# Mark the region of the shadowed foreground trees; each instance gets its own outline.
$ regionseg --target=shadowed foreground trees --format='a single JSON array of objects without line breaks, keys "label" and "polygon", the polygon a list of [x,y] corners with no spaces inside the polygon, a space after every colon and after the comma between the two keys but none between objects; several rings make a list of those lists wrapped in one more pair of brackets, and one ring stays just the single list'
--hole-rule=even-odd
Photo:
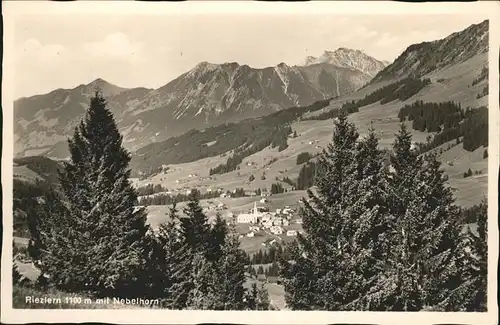
[{"label": "shadowed foreground trees", "polygon": [[249,306],[246,300],[245,279],[245,265],[249,262],[246,254],[240,249],[238,240],[234,233],[219,216],[211,226],[199,203],[198,192],[193,190],[183,216],[179,217],[175,204],[170,211],[170,221],[154,232],[146,222],[146,214],[143,208],[137,206],[137,194],[130,183],[129,154],[122,146],[122,138],[101,94],[97,92],[91,100],[90,107],[69,142],[71,160],[64,163],[59,176],[61,190],[49,189],[43,199],[44,203],[37,206],[36,218],[29,220],[31,238],[28,251],[41,272],[37,286],[100,297],[111,297],[153,299],[160,299],[162,307],[173,309],[241,310],[250,308],[269,309],[261,301]]},{"label": "shadowed foreground trees", "polygon": [[[411,146],[411,135],[403,124],[395,140],[389,168],[384,167],[383,156],[372,128],[367,137],[360,139],[354,125],[348,121],[344,113],[335,122],[332,142],[318,159],[317,165],[322,169],[315,180],[316,192],[308,191],[309,200],[303,200],[302,214],[304,233],[284,251],[290,258],[280,260],[280,269],[286,293],[286,301],[289,308],[297,310],[344,310],[411,311],[427,310],[444,311],[484,311],[486,307],[486,217],[478,225],[478,234],[462,231],[463,226],[460,209],[454,204],[451,190],[445,185],[445,176],[435,156],[431,154],[420,156]],[[480,214],[486,216],[486,207]]]}]

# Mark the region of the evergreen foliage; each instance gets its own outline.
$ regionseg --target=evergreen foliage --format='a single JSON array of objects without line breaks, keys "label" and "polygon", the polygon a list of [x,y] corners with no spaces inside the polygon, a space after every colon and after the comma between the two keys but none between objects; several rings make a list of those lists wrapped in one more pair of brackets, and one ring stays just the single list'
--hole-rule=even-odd
[{"label": "evergreen foliage", "polygon": [[[131,163],[132,169],[137,172],[138,177],[161,172],[163,164],[176,164],[190,162],[205,158],[219,155],[232,154],[225,163],[213,168],[210,174],[221,174],[235,170],[244,158],[271,146],[281,151],[288,147],[287,140],[288,136],[293,133],[289,125],[302,117],[305,113],[317,111],[329,105],[330,99],[324,99],[307,106],[293,107],[275,112],[269,115],[259,118],[252,118],[234,123],[228,123],[200,130],[191,130],[182,135],[168,139],[162,142],[153,143],[138,150]],[[215,142],[209,146],[209,142]]]},{"label": "evergreen foliage", "polygon": [[[153,196],[139,197],[139,205],[147,206],[152,205],[171,205],[177,202],[185,202],[190,200],[190,195],[183,193],[177,193],[176,195],[166,194],[157,194]],[[237,188],[232,192],[226,192],[218,190],[203,193],[198,195],[200,200],[206,199],[210,199],[219,198],[221,194],[229,194],[235,198],[248,196],[242,188]]]},{"label": "evergreen foliage", "polygon": [[404,101],[410,98],[416,94],[422,89],[431,83],[430,79],[422,79],[409,77],[393,83],[376,90],[357,101],[347,102],[342,105],[342,109],[348,112],[357,110],[361,107],[380,102],[380,104],[384,104],[396,100]]},{"label": "evergreen foliage", "polygon": [[118,296],[124,297],[131,294],[135,290],[145,290],[141,278],[146,266],[148,242],[146,215],[143,209],[136,209],[137,196],[129,181],[130,173],[128,166],[130,159],[129,153],[122,147],[122,137],[118,132],[113,116],[106,106],[106,102],[100,94],[96,93],[84,118],[76,128],[73,138],[68,140],[71,158],[69,162],[65,162],[60,172],[61,195],[53,191],[47,193],[38,222],[38,233],[35,237],[40,239],[42,248],[38,265],[44,275],[50,276],[50,283],[60,289],[71,292],[86,291],[99,295]]},{"label": "evergreen foliage", "polygon": [[312,155],[308,152],[301,152],[297,157],[296,164],[299,165],[300,165],[309,161],[312,157]]},{"label": "evergreen foliage", "polygon": [[487,311],[487,268],[488,264],[487,239],[487,222],[488,218],[487,211],[488,210],[486,202],[482,201],[477,207],[476,211],[477,233],[473,233],[470,227],[467,228],[463,244],[464,254],[463,268],[465,271],[462,275],[464,282],[469,284],[470,299],[465,302],[462,309],[468,311]]},{"label": "evergreen foliage", "polygon": [[[385,153],[378,148],[378,141],[372,128],[366,138],[359,140],[355,126],[348,122],[343,114],[335,123],[333,141],[317,160],[321,170],[315,182],[317,191],[308,191],[309,200],[303,202],[302,214],[304,233],[286,248],[279,261],[285,289],[285,298],[289,308],[297,310],[343,310],[410,311],[428,310],[443,311],[478,310],[485,307],[486,269],[486,230],[478,230],[482,235],[465,237],[461,231],[462,225],[461,210],[455,206],[451,189],[445,185],[446,178],[434,153],[423,157],[413,148],[411,134],[403,123],[395,140],[389,166],[384,163]],[[473,255],[466,247],[472,247],[481,252]]]},{"label": "evergreen foliage", "polygon": [[410,105],[406,105],[401,108],[398,115],[401,121],[407,119],[412,122],[412,128],[424,132],[439,132],[443,129],[449,129],[458,127],[460,122],[464,119],[465,115],[460,105],[452,102],[432,103],[424,103],[423,101],[419,100]]},{"label": "evergreen foliage", "polygon": [[305,190],[315,185],[316,168],[316,164],[314,161],[310,161],[301,167],[296,183],[297,190]]},{"label": "evergreen foliage", "polygon": [[271,194],[277,194],[284,193],[285,191],[285,190],[281,184],[282,183],[273,183],[271,186]]}]

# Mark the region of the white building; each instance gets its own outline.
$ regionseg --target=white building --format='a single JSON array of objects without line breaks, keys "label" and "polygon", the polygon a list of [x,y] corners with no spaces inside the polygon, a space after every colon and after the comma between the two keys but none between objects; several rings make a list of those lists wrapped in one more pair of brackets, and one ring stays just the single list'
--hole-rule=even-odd
[{"label": "white building", "polygon": [[273,221],[272,220],[274,226],[280,226],[284,223],[282,223],[282,219],[280,218],[274,218]]},{"label": "white building", "polygon": [[280,209],[276,209],[276,214],[281,214],[282,210]]},{"label": "white building", "polygon": [[245,235],[248,237],[254,237],[255,235],[256,234],[252,231],[248,233]]},{"label": "white building", "polygon": [[258,223],[258,219],[263,215],[258,210],[255,203],[253,211],[250,213],[243,213],[239,215],[238,214],[237,221],[239,223]]},{"label": "white building", "polygon": [[289,226],[289,221],[287,219],[283,219],[282,221],[282,225],[286,227],[287,226]]},{"label": "white building", "polygon": [[295,230],[288,230],[286,234],[288,236],[297,236],[297,231]]},{"label": "white building", "polygon": [[274,226],[270,228],[270,232],[276,235],[279,235],[283,234],[283,229],[279,226]]}]

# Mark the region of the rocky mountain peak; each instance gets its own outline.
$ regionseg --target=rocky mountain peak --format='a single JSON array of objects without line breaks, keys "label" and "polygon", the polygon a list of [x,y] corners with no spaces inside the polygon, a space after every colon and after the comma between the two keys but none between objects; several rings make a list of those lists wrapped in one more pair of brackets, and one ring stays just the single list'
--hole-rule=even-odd
[{"label": "rocky mountain peak", "polygon": [[383,62],[378,60],[368,55],[362,51],[341,47],[334,51],[325,50],[320,57],[307,56],[302,66],[308,66],[316,64],[327,63],[340,67],[358,70],[372,77],[373,77],[387,65]]}]

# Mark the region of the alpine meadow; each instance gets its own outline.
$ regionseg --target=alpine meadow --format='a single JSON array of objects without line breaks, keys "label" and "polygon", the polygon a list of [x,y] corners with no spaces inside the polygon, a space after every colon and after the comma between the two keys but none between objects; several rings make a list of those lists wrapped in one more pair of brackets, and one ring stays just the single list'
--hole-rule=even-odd
[{"label": "alpine meadow", "polygon": [[[254,15],[226,17],[212,27],[206,14],[194,17],[119,17],[96,26],[95,19],[86,15],[39,20],[19,19],[15,42],[20,50],[16,65],[16,99],[13,106],[14,130],[12,237],[12,309],[96,309],[252,311],[489,312],[488,267],[488,226],[488,161],[498,156],[496,145],[489,146],[489,56],[490,21],[479,15],[449,17],[382,15],[322,17]],[[57,20],[69,28],[67,34],[55,32]],[[169,34],[160,40],[159,30]]]}]

